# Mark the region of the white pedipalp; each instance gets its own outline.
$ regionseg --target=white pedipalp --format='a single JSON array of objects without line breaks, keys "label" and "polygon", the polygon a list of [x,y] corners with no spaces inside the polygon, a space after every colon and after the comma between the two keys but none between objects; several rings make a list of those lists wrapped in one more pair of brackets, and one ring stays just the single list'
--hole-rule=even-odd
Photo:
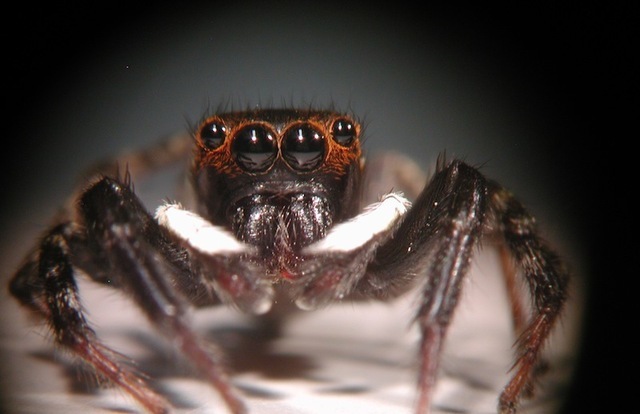
[{"label": "white pedipalp", "polygon": [[203,253],[211,255],[236,254],[247,252],[251,247],[237,240],[233,234],[220,226],[216,226],[211,223],[197,214],[183,208],[180,204],[174,203],[167,203],[157,208],[155,216],[158,223],[169,230],[174,234],[182,239],[195,249]]},{"label": "white pedipalp", "polygon": [[305,253],[314,254],[333,252],[349,252],[361,247],[376,236],[393,228],[409,209],[411,205],[410,201],[404,197],[402,193],[390,193],[383,196],[381,200],[366,207],[363,212],[348,221],[338,224],[322,239],[310,245],[304,249]]}]

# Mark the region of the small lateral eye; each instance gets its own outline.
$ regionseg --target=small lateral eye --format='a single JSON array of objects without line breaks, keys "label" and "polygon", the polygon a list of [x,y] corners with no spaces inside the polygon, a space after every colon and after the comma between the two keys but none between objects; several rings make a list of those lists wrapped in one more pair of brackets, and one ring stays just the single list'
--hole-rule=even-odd
[{"label": "small lateral eye", "polygon": [[213,120],[205,123],[201,128],[199,134],[200,139],[205,146],[210,149],[215,149],[219,147],[223,144],[226,137],[227,132],[227,128],[221,121],[217,120]]},{"label": "small lateral eye", "polygon": [[356,128],[354,122],[346,118],[340,118],[335,120],[331,128],[331,132],[334,140],[339,144],[343,146],[348,146],[355,140],[356,136]]},{"label": "small lateral eye", "polygon": [[325,151],[325,139],[324,135],[312,126],[307,124],[299,124],[291,127],[285,132],[282,143],[282,156],[289,166],[295,170],[302,171],[310,171],[315,169],[323,162]]},{"label": "small lateral eye", "polygon": [[235,135],[231,147],[231,153],[236,162],[240,167],[249,172],[263,172],[269,169],[274,162],[278,153],[277,143],[274,134],[268,129],[260,124],[243,126]]}]

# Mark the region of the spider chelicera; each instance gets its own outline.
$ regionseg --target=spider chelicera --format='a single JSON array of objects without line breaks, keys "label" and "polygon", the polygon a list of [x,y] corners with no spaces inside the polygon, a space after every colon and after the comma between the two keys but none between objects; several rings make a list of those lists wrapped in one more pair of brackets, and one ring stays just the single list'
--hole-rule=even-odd
[{"label": "spider chelicera", "polygon": [[[531,393],[542,347],[560,314],[567,295],[568,276],[557,254],[538,236],[533,219],[511,193],[464,162],[440,158],[433,176],[422,190],[406,172],[412,165],[395,162],[391,155],[364,161],[361,148],[362,125],[353,117],[331,111],[280,109],[262,109],[209,116],[194,131],[192,137],[126,159],[129,168],[151,169],[192,151],[189,180],[193,202],[189,210],[177,203],[166,203],[150,215],[133,191],[129,174],[102,173],[77,195],[75,205],[59,217],[24,262],[10,283],[11,294],[46,320],[57,343],[86,362],[96,372],[131,395],[150,413],[170,412],[171,404],[147,385],[143,379],[116,359],[116,354],[101,343],[84,316],[76,284],[78,274],[128,292],[158,330],[174,340],[185,355],[219,393],[234,414],[247,412],[218,355],[212,354],[184,319],[189,306],[228,304],[250,313],[269,313],[276,294],[286,294],[299,308],[312,309],[343,299],[394,299],[418,285],[421,290],[415,320],[421,335],[417,356],[418,384],[417,413],[429,412],[442,347],[473,253],[485,235],[500,239],[502,252],[516,265],[504,274],[509,285],[519,271],[531,294],[531,313],[526,317],[516,290],[509,289],[515,328],[520,331],[513,376],[499,398],[500,413],[515,413],[521,398]],[[375,194],[383,185],[387,194]]]}]

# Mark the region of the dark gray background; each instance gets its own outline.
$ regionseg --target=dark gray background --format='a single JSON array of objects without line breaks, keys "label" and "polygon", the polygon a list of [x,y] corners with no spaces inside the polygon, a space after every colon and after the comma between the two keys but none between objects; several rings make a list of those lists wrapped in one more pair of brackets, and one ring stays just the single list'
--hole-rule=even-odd
[{"label": "dark gray background", "polygon": [[[603,339],[618,334],[598,310],[604,306],[620,314],[619,293],[609,290],[610,281],[597,275],[609,258],[597,245],[596,233],[615,226],[601,217],[608,210],[620,220],[628,210],[610,208],[621,195],[596,177],[617,175],[605,162],[620,156],[620,130],[628,112],[618,99],[626,95],[629,49],[622,49],[631,15],[589,6],[578,8],[518,9],[406,10],[326,2],[305,6],[293,2],[192,5],[156,5],[143,9],[103,5],[104,9],[41,7],[17,12],[15,32],[5,33],[7,80],[5,91],[7,138],[4,149],[2,248],[17,255],[2,275],[5,281],[28,244],[18,236],[38,234],[57,207],[77,184],[77,174],[95,161],[128,148],[154,143],[158,138],[184,129],[210,109],[225,103],[233,107],[294,105],[335,106],[363,116],[367,123],[368,149],[401,149],[428,168],[439,152],[464,158],[517,193],[539,218],[543,228],[591,283],[594,294],[588,317],[586,343],[575,389],[576,396],[593,387],[608,387],[594,379],[611,365],[603,355],[622,354],[621,348]],[[579,409],[584,399],[574,399],[570,409]],[[595,401],[589,399],[588,406],[597,411]]]}]

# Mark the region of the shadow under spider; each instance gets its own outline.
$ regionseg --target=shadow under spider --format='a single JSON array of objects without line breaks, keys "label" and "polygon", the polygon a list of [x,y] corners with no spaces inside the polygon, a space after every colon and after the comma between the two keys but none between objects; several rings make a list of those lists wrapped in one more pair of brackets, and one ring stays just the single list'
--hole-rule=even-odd
[{"label": "shadow under spider", "polygon": [[[222,358],[232,375],[251,372],[270,379],[302,378],[310,376],[312,371],[317,365],[307,356],[288,354],[274,351],[273,341],[281,337],[279,325],[259,320],[249,326],[220,325],[201,333],[205,348],[208,343],[215,344],[223,353]],[[128,357],[126,349],[119,351],[118,360],[145,378],[150,387],[168,397],[175,406],[184,407],[190,405],[169,387],[162,384],[160,380],[172,378],[199,378],[197,371],[189,363],[186,356],[171,347],[168,340],[153,332],[143,332],[131,329],[123,329],[116,334],[125,338],[144,350],[145,357]],[[33,357],[62,367],[66,378],[69,392],[82,395],[95,395],[103,388],[108,385],[88,367],[67,355],[50,350],[32,353]],[[243,386],[243,392],[263,398],[276,398],[280,397],[264,389]]]}]

